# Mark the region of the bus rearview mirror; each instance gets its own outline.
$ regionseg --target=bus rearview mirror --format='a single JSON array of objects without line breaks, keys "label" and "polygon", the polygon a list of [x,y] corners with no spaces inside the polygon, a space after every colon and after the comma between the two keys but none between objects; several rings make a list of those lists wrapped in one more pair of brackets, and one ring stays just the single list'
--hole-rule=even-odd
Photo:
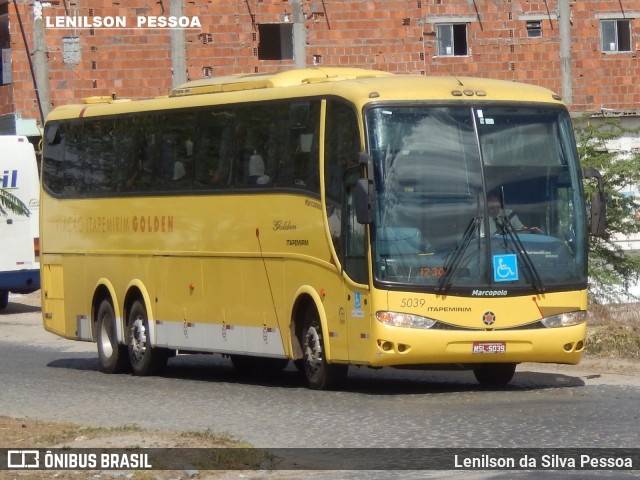
[{"label": "bus rearview mirror", "polygon": [[373,197],[370,193],[371,189],[369,180],[365,178],[361,178],[356,181],[355,189],[356,187],[355,198],[356,220],[361,224],[369,224],[373,223]]},{"label": "bus rearview mirror", "polygon": [[595,178],[597,181],[597,192],[592,193],[591,198],[590,230],[592,235],[600,237],[604,237],[606,230],[606,199],[604,191],[604,180],[601,173],[597,169],[590,167],[583,167],[582,172],[583,178]]},{"label": "bus rearview mirror", "polygon": [[601,192],[594,192],[591,196],[591,212],[590,231],[595,236],[602,237],[605,235],[606,227],[606,202],[604,196]]}]

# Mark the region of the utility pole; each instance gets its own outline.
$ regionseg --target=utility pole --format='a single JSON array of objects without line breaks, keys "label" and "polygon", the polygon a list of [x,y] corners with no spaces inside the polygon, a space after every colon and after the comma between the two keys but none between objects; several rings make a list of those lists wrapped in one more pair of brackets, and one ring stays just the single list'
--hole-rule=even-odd
[{"label": "utility pole", "polygon": [[295,66],[301,68],[306,66],[306,33],[305,20],[303,12],[301,0],[291,0],[293,23],[293,57]]},{"label": "utility pole", "polygon": [[[37,101],[40,108],[41,122],[44,123],[44,120],[51,109],[51,105],[49,75],[49,66],[47,56],[47,49],[43,14],[42,10],[43,8],[40,0],[35,0],[33,4],[34,21],[33,26],[33,72],[36,91]],[[26,43],[25,46],[28,50]]]},{"label": "utility pole", "polygon": [[572,72],[571,65],[571,9],[569,4],[569,0],[558,0],[558,7],[559,26],[560,44],[560,62],[562,85],[562,96],[565,103],[569,105],[573,102]]},{"label": "utility pole", "polygon": [[[184,29],[180,28],[175,28],[170,30],[171,46],[172,76],[172,86],[175,87],[184,83],[187,81],[186,60],[185,33]],[[183,0],[170,0],[170,15],[178,18],[183,16]]]}]

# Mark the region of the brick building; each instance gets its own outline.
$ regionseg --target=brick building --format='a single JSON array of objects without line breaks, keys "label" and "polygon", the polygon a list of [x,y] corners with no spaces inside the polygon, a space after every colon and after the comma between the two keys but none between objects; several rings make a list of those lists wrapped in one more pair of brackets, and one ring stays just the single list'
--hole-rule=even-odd
[{"label": "brick building", "polygon": [[[41,112],[45,113],[53,106],[78,101],[85,97],[116,93],[119,97],[140,98],[166,94],[171,85],[209,76],[270,71],[305,65],[351,66],[431,75],[482,76],[541,84],[563,95],[575,113],[612,111],[633,116],[640,101],[640,89],[634,81],[640,71],[637,56],[640,45],[640,1],[614,0],[311,0],[167,0],[144,1],[100,0],[0,0],[0,45],[3,57],[0,91],[0,133],[38,136]],[[174,16],[189,23],[170,29],[160,25],[162,16]],[[564,4],[570,13],[563,29],[560,13]],[[564,64],[561,60],[561,46],[563,39],[569,47]],[[39,81],[37,96],[34,77],[45,79]]]}]

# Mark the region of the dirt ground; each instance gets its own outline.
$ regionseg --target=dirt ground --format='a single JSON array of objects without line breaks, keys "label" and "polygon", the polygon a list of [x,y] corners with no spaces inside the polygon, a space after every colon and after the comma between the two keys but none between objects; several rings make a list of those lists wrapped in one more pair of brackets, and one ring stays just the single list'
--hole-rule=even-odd
[{"label": "dirt ground", "polygon": [[[176,433],[144,430],[135,428],[119,429],[94,428],[65,423],[44,422],[35,420],[17,419],[0,416],[0,448],[18,449],[23,448],[69,448],[73,449],[108,448],[131,448],[135,449],[144,448],[220,448],[251,447],[226,436],[206,433]],[[186,479],[203,480],[216,479],[220,480],[239,479],[282,479],[299,478],[303,472],[271,471],[262,470],[200,471],[194,469],[181,471],[171,470],[121,471],[114,470],[104,471],[0,471],[0,480],[39,480],[43,478],[54,478],[58,480],[94,480],[118,478],[149,480],[179,480]],[[256,459],[250,458],[249,462],[253,463]]]}]

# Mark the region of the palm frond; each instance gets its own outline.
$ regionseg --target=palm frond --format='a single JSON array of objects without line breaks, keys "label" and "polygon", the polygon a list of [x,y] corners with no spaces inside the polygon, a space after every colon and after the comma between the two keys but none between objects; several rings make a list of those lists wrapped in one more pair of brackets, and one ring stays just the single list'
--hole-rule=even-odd
[{"label": "palm frond", "polygon": [[0,213],[6,216],[10,212],[14,213],[19,215],[30,216],[30,212],[26,205],[18,198],[7,190],[0,189]]}]

